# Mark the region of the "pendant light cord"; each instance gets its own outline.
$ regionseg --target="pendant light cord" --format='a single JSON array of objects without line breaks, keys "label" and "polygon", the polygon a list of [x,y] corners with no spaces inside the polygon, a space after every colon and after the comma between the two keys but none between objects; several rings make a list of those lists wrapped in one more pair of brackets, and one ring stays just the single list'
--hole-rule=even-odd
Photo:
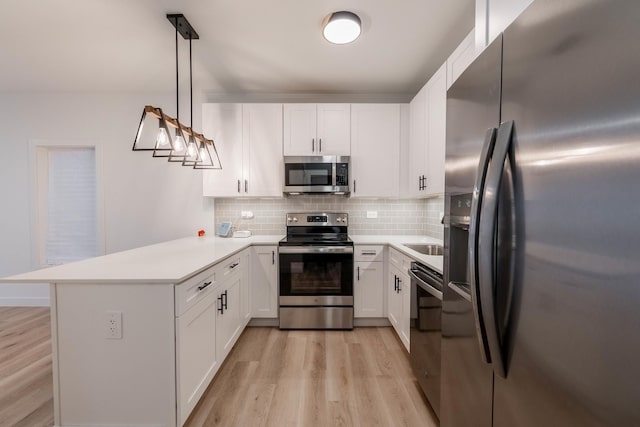
[{"label": "pendant light cord", "polygon": [[175,44],[176,66],[176,117],[179,122],[179,80],[178,57],[178,20],[176,17],[175,22],[176,20]]},{"label": "pendant light cord", "polygon": [[189,42],[189,62],[190,84],[190,125],[193,129],[193,100],[192,79],[192,36],[190,33]]}]

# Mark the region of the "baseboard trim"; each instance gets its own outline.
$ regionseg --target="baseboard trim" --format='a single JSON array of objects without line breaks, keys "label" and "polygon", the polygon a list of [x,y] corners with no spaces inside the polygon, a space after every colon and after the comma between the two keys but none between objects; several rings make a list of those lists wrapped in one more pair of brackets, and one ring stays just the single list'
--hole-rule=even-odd
[{"label": "baseboard trim", "polygon": [[354,327],[383,327],[391,325],[387,318],[354,318]]},{"label": "baseboard trim", "polygon": [[[354,318],[354,327],[385,327],[391,325],[387,318]],[[254,318],[249,322],[248,326],[253,327],[279,327],[279,318]]]},{"label": "baseboard trim", "polygon": [[50,298],[46,297],[32,297],[28,298],[22,297],[0,297],[0,307],[39,307],[50,306]]},{"label": "baseboard trim", "polygon": [[252,318],[249,323],[248,326],[253,327],[278,327],[279,325],[279,319],[277,318]]}]

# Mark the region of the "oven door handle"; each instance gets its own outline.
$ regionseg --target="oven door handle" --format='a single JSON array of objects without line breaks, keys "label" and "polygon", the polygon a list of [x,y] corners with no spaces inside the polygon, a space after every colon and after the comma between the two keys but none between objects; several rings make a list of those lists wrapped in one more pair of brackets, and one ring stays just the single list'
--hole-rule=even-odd
[{"label": "oven door handle", "polygon": [[298,246],[292,247],[282,246],[278,250],[279,254],[299,254],[320,253],[324,253],[353,254],[354,250],[353,247],[329,246]]},{"label": "oven door handle", "polygon": [[428,283],[424,281],[415,274],[412,270],[408,270],[408,273],[418,286],[442,302],[443,297],[443,293]]}]

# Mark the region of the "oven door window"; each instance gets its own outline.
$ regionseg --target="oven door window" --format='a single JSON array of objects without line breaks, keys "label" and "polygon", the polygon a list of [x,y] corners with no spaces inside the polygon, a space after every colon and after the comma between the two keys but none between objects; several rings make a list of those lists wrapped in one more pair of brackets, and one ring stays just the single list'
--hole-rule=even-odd
[{"label": "oven door window", "polygon": [[353,254],[280,254],[280,296],[317,296],[321,295],[344,296],[353,295]]},{"label": "oven door window", "polygon": [[285,166],[285,186],[329,186],[333,185],[332,168],[333,170],[332,163],[287,163]]}]

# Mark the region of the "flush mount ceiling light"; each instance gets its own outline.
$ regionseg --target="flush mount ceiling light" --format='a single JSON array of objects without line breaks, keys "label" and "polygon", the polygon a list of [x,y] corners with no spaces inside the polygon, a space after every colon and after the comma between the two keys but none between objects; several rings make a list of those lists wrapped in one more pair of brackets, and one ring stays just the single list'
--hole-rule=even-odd
[{"label": "flush mount ceiling light", "polygon": [[182,14],[167,14],[167,18],[175,28],[176,32],[175,40],[176,62],[176,108],[177,118],[175,119],[163,113],[161,109],[151,106],[145,106],[133,146],[132,151],[153,151],[153,157],[167,157],[169,162],[180,162],[184,166],[192,167],[196,169],[222,169],[214,141],[179,122],[179,88],[178,45],[178,32],[185,40],[189,40],[190,105],[191,125],[193,124],[192,58],[191,51],[191,41],[200,37]]},{"label": "flush mount ceiling light", "polygon": [[350,43],[357,39],[361,32],[361,21],[357,14],[347,11],[340,11],[332,13],[325,18],[324,23],[323,35],[327,41],[336,44],[345,44]]}]

